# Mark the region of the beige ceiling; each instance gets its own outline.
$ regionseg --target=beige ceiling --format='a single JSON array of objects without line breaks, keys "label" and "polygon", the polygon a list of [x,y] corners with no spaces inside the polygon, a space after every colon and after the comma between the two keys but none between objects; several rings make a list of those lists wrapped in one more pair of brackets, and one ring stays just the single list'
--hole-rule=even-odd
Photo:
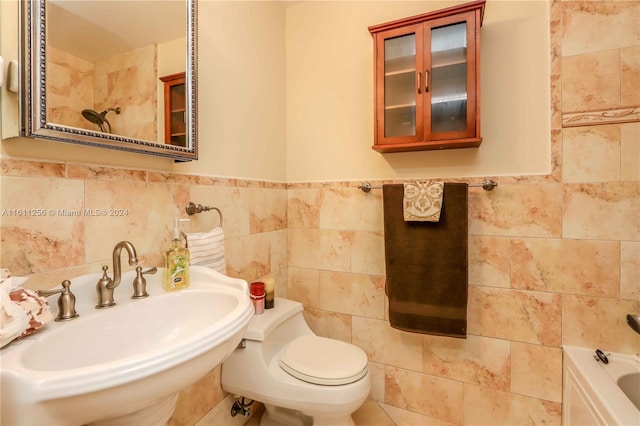
[{"label": "beige ceiling", "polygon": [[47,4],[47,43],[90,61],[94,62],[121,53],[151,44],[164,42],[186,36],[186,0],[151,1],[147,0],[49,0]]}]

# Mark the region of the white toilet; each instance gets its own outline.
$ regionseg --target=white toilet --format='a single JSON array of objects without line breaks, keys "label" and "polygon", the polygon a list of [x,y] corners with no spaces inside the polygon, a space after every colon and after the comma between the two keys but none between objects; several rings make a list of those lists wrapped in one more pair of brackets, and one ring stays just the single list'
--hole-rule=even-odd
[{"label": "white toilet", "polygon": [[222,364],[221,383],[225,391],[264,403],[266,410],[261,419],[261,425],[295,424],[308,425],[355,425],[350,415],[363,404],[369,393],[371,384],[366,355],[360,348],[342,341],[316,336],[307,325],[302,315],[303,308],[300,303],[276,297],[274,309],[265,310],[263,315],[255,315],[250,322],[242,344]]}]

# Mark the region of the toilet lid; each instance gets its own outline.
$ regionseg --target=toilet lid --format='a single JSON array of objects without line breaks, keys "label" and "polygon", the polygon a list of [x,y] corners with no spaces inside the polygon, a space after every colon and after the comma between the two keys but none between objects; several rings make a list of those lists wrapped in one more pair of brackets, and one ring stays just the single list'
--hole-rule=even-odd
[{"label": "toilet lid", "polygon": [[306,335],[298,338],[289,344],[280,360],[280,367],[291,375],[301,380],[311,383],[323,385],[342,385],[354,382],[363,377],[368,372],[367,356],[361,349],[349,343],[337,340],[325,338],[313,335]]}]

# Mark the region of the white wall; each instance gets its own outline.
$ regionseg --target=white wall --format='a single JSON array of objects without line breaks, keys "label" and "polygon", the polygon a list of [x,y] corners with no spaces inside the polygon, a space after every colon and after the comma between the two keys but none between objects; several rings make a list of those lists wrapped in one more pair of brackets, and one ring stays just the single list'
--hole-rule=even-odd
[{"label": "white wall", "polygon": [[199,1],[199,131],[202,157],[207,165],[196,169],[222,176],[252,178],[284,182],[286,178],[285,121],[285,39],[284,4],[279,2],[239,2]]},{"label": "white wall", "polygon": [[531,174],[546,174],[550,171],[549,42],[548,3],[544,1],[510,1],[488,0],[481,35],[482,67],[481,71],[482,133],[484,140],[480,147],[471,149],[381,154],[371,149],[373,141],[373,41],[368,31],[369,26],[465,2],[415,1],[383,1],[296,2],[286,9],[287,43],[287,178],[288,182],[428,177],[485,176]]}]

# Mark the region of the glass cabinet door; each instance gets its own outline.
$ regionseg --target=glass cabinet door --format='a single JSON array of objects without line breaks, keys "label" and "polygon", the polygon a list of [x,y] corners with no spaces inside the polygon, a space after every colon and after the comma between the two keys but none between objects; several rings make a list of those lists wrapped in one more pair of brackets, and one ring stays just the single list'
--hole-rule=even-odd
[{"label": "glass cabinet door", "polygon": [[434,22],[427,32],[427,38],[426,42],[429,47],[428,61],[427,94],[430,112],[427,127],[427,139],[438,133],[440,138],[461,138],[474,131],[473,120],[473,108],[469,108],[475,100],[471,92],[475,92],[474,71],[475,64],[469,61],[469,51],[474,49],[473,40],[469,36],[469,28],[467,20],[450,23],[448,19],[441,22]]},{"label": "glass cabinet door", "polygon": [[186,146],[186,102],[185,83],[170,86],[170,115],[170,144],[178,146]]},{"label": "glass cabinet door", "polygon": [[382,133],[381,137],[385,139],[399,138],[403,140],[417,139],[422,130],[422,99],[419,95],[420,87],[423,82],[423,75],[420,71],[422,60],[423,30],[417,27],[386,34],[383,43],[382,54],[378,59],[383,77],[378,83],[378,89],[383,95],[382,110],[379,115],[383,120]]},{"label": "glass cabinet door", "polygon": [[466,129],[467,95],[467,89],[466,82],[467,78],[466,45],[466,22],[431,29],[431,83],[432,87],[431,102],[431,128],[432,132],[460,131]]},{"label": "glass cabinet door", "polygon": [[415,93],[416,83],[416,34],[411,34],[385,40],[384,56],[385,68],[384,78],[385,110],[385,137],[410,136],[416,136],[416,100]]}]

